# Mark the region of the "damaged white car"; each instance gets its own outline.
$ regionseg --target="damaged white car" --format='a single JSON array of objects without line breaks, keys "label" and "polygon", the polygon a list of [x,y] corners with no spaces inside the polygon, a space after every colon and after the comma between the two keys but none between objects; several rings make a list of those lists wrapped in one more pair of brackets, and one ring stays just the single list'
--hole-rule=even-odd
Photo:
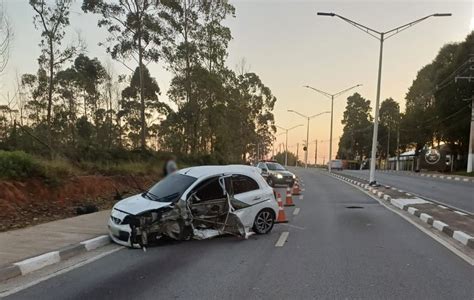
[{"label": "damaged white car", "polygon": [[279,208],[272,189],[260,174],[258,168],[242,165],[231,165],[227,166],[202,166],[183,169],[163,179],[147,191],[120,201],[113,207],[108,225],[110,236],[115,243],[131,247],[143,247],[163,236],[178,240],[197,239],[203,239],[225,234],[230,234],[247,238],[252,231],[258,234],[266,234],[272,230]]}]

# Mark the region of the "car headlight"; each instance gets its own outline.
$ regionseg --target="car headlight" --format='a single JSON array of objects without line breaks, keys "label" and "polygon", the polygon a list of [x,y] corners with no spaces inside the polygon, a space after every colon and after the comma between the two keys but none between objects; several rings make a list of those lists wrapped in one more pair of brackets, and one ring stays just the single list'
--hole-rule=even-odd
[{"label": "car headlight", "polygon": [[296,175],[294,174],[292,175],[293,179],[296,179]]},{"label": "car headlight", "polygon": [[276,176],[278,179],[282,179],[284,177],[282,176],[284,175],[278,174]]}]

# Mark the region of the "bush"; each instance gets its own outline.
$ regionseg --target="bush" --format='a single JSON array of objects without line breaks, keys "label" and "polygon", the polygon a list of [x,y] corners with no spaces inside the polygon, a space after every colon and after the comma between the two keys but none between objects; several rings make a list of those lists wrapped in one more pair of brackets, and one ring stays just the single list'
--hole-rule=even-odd
[{"label": "bush", "polygon": [[31,156],[21,151],[6,151],[0,150],[0,177],[6,179],[22,179],[32,177],[45,176],[45,170],[43,166],[36,160]]},{"label": "bush", "polygon": [[38,159],[39,162],[42,166],[44,170],[44,177],[51,179],[58,178],[66,178],[71,176],[75,176],[82,175],[84,172],[72,164],[67,160],[63,158],[58,158],[54,160],[50,160]]}]

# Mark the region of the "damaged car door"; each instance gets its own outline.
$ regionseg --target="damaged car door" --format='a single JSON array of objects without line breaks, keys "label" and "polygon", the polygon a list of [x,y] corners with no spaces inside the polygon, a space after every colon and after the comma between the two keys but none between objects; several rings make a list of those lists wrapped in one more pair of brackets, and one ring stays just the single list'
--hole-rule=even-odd
[{"label": "damaged car door", "polygon": [[194,238],[201,239],[228,233],[241,236],[245,236],[245,230],[239,218],[233,213],[235,209],[232,205],[233,194],[232,187],[232,177],[230,176],[216,176],[205,180],[195,188],[188,200],[188,205],[194,229]]}]

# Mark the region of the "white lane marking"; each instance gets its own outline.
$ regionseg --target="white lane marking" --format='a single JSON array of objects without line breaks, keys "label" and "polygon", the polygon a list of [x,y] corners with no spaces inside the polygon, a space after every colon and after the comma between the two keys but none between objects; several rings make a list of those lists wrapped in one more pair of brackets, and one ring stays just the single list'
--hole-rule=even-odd
[{"label": "white lane marking", "polygon": [[300,211],[300,208],[295,208],[293,212],[293,215],[298,215]]},{"label": "white lane marking", "polygon": [[305,199],[304,198],[304,195],[300,195],[299,198],[301,200]]},{"label": "white lane marking", "polygon": [[459,211],[454,210],[456,211],[453,211],[457,214],[461,215],[462,216],[467,216],[467,214]]},{"label": "white lane marking", "polygon": [[275,247],[283,247],[283,246],[287,240],[289,233],[290,232],[282,232],[276,244],[275,243]]},{"label": "white lane marking", "polygon": [[280,223],[277,225],[282,226],[287,226],[293,228],[295,228],[300,230],[304,230],[307,228],[303,227],[302,227],[286,223]]},{"label": "white lane marking", "polygon": [[95,261],[103,257],[126,248],[124,247],[118,247],[106,252],[100,254],[89,259],[87,259],[76,264],[65,268],[33,281],[27,283],[23,285],[7,290],[0,292],[0,298],[8,296],[14,294],[38,284],[49,279],[63,274],[73,270],[87,264]]}]

